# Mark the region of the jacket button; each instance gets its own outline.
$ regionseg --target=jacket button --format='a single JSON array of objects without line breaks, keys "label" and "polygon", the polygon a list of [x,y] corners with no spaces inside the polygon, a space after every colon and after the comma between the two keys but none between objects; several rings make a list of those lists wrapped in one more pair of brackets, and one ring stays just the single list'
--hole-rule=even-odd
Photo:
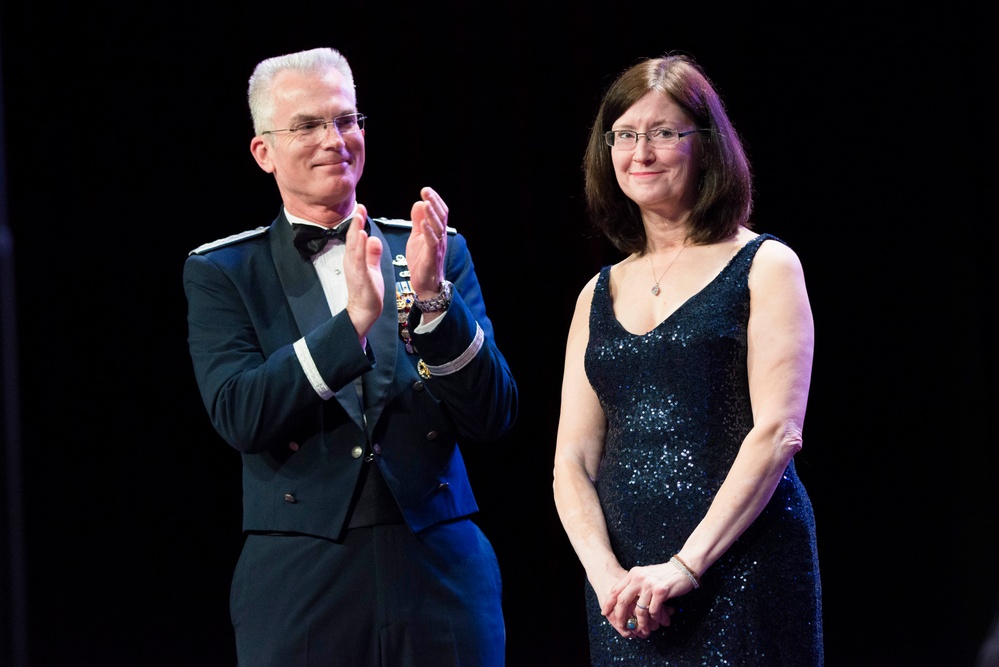
[{"label": "jacket button", "polygon": [[295,452],[299,451],[300,447],[299,443],[295,442],[296,441],[292,441],[288,443],[288,446],[290,450]]},{"label": "jacket button", "polygon": [[363,448],[360,446],[355,446],[351,451],[351,456],[356,459],[361,457],[363,453]]},{"label": "jacket button", "polygon": [[290,493],[286,493],[285,495],[284,493],[284,500],[289,503],[293,504],[297,502],[296,498],[291,494]]},{"label": "jacket button", "polygon": [[425,386],[423,381],[419,380],[413,383],[413,389],[418,392],[422,392],[424,390]]},{"label": "jacket button", "polygon": [[436,440],[438,436],[438,432],[436,431],[431,431],[427,433],[426,438],[429,441],[434,441]]}]

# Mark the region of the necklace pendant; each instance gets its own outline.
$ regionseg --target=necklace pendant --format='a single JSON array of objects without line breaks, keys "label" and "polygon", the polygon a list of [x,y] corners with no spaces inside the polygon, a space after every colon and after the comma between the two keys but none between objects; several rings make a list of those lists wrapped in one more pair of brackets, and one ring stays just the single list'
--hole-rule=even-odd
[{"label": "necklace pendant", "polygon": [[651,288],[651,292],[653,296],[658,296],[660,292],[660,288],[658,284],[656,284]]}]

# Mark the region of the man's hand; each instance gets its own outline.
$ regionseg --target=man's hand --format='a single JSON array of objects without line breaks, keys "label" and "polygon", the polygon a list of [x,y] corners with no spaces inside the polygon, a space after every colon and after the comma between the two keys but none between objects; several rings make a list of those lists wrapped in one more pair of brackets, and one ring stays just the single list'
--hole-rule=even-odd
[{"label": "man's hand", "polygon": [[413,204],[411,215],[413,226],[406,248],[407,263],[411,274],[410,279],[411,284],[418,297],[424,300],[439,294],[441,283],[444,278],[444,270],[447,241],[447,229],[448,209],[445,203],[433,189],[426,187],[421,190],[421,200]]},{"label": "man's hand", "polygon": [[369,236],[364,230],[367,213],[364,205],[358,205],[356,216],[351,220],[345,243],[344,272],[348,293],[346,311],[357,332],[362,348],[366,348],[366,335],[382,312],[384,301],[384,280],[381,272],[380,261],[383,249],[380,239]]}]

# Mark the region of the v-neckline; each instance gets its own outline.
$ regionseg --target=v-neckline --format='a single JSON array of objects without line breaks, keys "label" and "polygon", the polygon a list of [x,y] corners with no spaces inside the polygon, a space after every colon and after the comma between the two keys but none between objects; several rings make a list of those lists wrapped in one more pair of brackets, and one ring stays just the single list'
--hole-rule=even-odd
[{"label": "v-neckline", "polygon": [[611,318],[619,329],[626,334],[638,338],[645,338],[665,325],[689,304],[720,280],[723,275],[730,270],[736,259],[752,245],[761,243],[772,236],[768,234],[761,234],[744,244],[733,254],[722,268],[716,275],[697,291],[681,303],[662,320],[645,333],[636,333],[625,328],[616,315],[610,289],[610,275],[612,267],[606,267],[604,285],[606,293],[606,306],[610,313]]}]

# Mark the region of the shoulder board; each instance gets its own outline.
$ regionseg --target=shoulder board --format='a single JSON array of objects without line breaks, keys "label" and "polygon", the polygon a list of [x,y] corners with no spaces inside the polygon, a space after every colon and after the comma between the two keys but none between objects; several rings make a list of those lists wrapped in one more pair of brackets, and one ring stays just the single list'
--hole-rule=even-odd
[{"label": "shoulder board", "polygon": [[[412,221],[399,219],[391,219],[381,217],[377,218],[371,218],[383,226],[411,229],[413,225]],[[457,234],[457,229],[449,226],[447,228],[447,233],[451,235]]]},{"label": "shoulder board", "polygon": [[201,254],[251,238],[259,236],[267,232],[269,228],[268,226],[262,226],[255,229],[242,232],[211,242],[203,244],[190,252],[189,255]]}]

